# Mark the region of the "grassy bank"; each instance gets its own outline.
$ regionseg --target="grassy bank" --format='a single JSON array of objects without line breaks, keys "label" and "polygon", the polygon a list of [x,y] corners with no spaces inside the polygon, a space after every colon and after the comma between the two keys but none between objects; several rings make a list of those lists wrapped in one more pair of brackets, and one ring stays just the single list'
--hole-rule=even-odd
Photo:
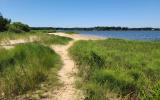
[{"label": "grassy bank", "polygon": [[40,34],[36,36],[39,38],[39,41],[37,42],[47,45],[60,44],[64,45],[68,43],[68,42],[72,40],[73,39],[69,38],[60,36],[45,34]]},{"label": "grassy bank", "polygon": [[49,48],[42,45],[36,44],[26,44],[22,45],[19,45],[12,49],[8,50],[2,49],[1,47],[0,52],[0,93],[1,97],[3,93],[4,96],[14,96],[18,95],[23,94],[30,90],[34,90],[40,86],[38,85],[42,82],[46,81],[50,81],[49,75],[52,75],[53,84],[57,82],[56,75],[56,70],[60,67],[61,63],[60,58],[54,51]]},{"label": "grassy bank", "polygon": [[73,39],[69,38],[59,36],[51,35],[46,34],[52,32],[52,30],[33,30],[29,32],[20,33],[6,32],[8,31],[4,32],[0,32],[0,42],[4,41],[6,42],[10,40],[12,40],[23,39],[27,41],[30,37],[37,37],[36,42],[42,43],[47,45],[56,44],[66,44]]},{"label": "grassy bank", "polygon": [[79,83],[78,81],[78,86],[82,89],[83,89],[86,96],[86,100],[105,100],[110,98],[113,96],[117,98],[137,99],[148,100],[158,100],[160,97],[160,89],[159,91],[160,85],[160,42],[148,42],[134,41],[114,39],[106,39],[108,40],[90,41],[80,41],[76,43],[75,44],[70,50],[70,53],[79,66],[78,68],[79,70],[79,75],[82,79]]},{"label": "grassy bank", "polygon": [[3,97],[14,97],[19,95],[28,93],[34,96],[33,92],[31,91],[36,91],[40,89],[40,96],[42,92],[41,87],[42,84],[44,90],[42,91],[45,91],[49,89],[53,89],[53,86],[57,86],[59,84],[57,80],[57,72],[61,65],[61,62],[59,57],[54,51],[49,48],[50,45],[57,44],[66,44],[73,39],[69,38],[46,34],[53,31],[51,30],[33,30],[29,32],[18,33],[8,32],[0,32],[0,41],[5,41],[22,39],[26,40],[26,42],[32,37],[36,37],[35,42],[36,43],[27,43],[22,45],[18,45],[14,48],[12,49],[6,50],[1,47],[0,48],[0,99]]}]

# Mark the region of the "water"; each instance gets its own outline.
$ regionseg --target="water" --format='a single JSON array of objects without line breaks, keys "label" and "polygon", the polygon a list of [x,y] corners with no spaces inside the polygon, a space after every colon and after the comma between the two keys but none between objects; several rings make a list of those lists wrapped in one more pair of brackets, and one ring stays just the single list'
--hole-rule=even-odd
[{"label": "water", "polygon": [[90,35],[102,37],[113,38],[129,39],[132,40],[160,40],[160,31],[75,31],[83,35]]}]

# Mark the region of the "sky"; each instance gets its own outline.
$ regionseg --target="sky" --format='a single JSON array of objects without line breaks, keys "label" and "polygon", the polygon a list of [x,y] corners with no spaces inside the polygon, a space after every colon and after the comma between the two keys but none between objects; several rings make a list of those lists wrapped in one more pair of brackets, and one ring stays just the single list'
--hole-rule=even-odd
[{"label": "sky", "polygon": [[35,27],[84,27],[103,26],[114,26],[135,27],[153,27],[157,28],[160,27],[160,0],[0,0],[0,11],[3,15],[3,16],[11,19],[15,22],[19,21]]}]

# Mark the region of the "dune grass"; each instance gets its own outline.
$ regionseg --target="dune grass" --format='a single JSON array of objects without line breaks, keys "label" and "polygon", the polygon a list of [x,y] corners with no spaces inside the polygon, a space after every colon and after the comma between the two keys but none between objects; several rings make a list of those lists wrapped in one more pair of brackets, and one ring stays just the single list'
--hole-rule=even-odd
[{"label": "dune grass", "polygon": [[58,73],[56,73],[58,69],[61,65],[60,57],[51,49],[48,47],[44,46],[40,44],[28,43],[29,44],[18,45],[14,48],[9,50],[7,50],[0,48],[0,96],[2,96],[2,94],[7,97],[19,95],[26,93],[27,91],[34,90],[39,87],[40,83],[44,82],[45,81],[49,81],[52,75],[52,82],[53,84],[57,82],[56,75]]},{"label": "dune grass", "polygon": [[78,32],[70,31],[64,33],[68,34],[78,34]]},{"label": "dune grass", "polygon": [[6,42],[10,40],[12,40],[23,39],[27,41],[30,37],[37,37],[36,42],[41,43],[46,45],[57,44],[66,44],[73,39],[65,37],[64,37],[53,35],[46,34],[54,31],[52,30],[31,30],[33,31],[21,33],[17,34],[19,33],[7,32],[0,32],[0,42],[4,41]]},{"label": "dune grass", "polygon": [[24,32],[18,33],[6,31],[4,32],[0,32],[0,43],[2,41],[6,41],[20,39],[25,39],[26,40],[30,38],[28,37],[35,36],[41,36],[39,35],[46,33],[44,31],[38,30],[33,30],[29,32]]},{"label": "dune grass", "polygon": [[19,38],[24,39],[25,38],[26,39],[32,34],[33,35],[30,31],[29,34],[24,33],[20,34],[15,33],[11,32],[0,32],[0,43],[2,41],[6,41],[10,40],[21,39]]},{"label": "dune grass", "polygon": [[73,39],[69,38],[60,36],[45,34],[41,34],[38,36],[40,41],[37,42],[47,45],[58,44],[66,45],[64,44],[66,44]]},{"label": "dune grass", "polygon": [[0,98],[3,97],[8,98],[13,97],[13,98],[19,95],[28,93],[29,92],[35,91],[40,88],[42,84],[45,85],[45,89],[53,88],[53,86],[55,86],[59,85],[59,83],[57,79],[57,72],[61,66],[61,62],[60,58],[54,51],[49,48],[50,45],[57,44],[66,44],[73,39],[69,38],[63,37],[46,34],[53,31],[51,30],[33,30],[29,32],[18,33],[8,32],[1,32],[0,35],[0,41],[7,41],[12,40],[23,39],[27,41],[30,37],[36,37],[36,41],[32,43],[20,44],[16,46],[12,49],[6,50],[1,47],[0,48]]},{"label": "dune grass", "polygon": [[86,96],[86,100],[105,100],[110,98],[110,95],[114,94],[117,98],[137,99],[144,100],[158,100],[160,97],[160,42],[152,42],[134,41],[115,39],[106,39],[108,40],[88,41],[80,41],[76,42],[74,46],[70,49],[70,53],[72,57],[76,62],[79,66],[78,68],[79,70],[79,75],[82,79],[79,83],[78,81],[78,86],[82,89],[83,89]]}]

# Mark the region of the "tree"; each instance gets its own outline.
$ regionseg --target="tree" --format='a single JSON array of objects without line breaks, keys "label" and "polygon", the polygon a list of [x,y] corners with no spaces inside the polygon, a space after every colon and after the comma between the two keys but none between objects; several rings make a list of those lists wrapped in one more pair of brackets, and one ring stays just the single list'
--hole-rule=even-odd
[{"label": "tree", "polygon": [[1,11],[0,13],[0,17],[3,17]]},{"label": "tree", "polygon": [[8,29],[9,23],[10,25],[11,20],[8,19],[3,17],[1,13],[0,14],[0,31],[4,31]]}]

